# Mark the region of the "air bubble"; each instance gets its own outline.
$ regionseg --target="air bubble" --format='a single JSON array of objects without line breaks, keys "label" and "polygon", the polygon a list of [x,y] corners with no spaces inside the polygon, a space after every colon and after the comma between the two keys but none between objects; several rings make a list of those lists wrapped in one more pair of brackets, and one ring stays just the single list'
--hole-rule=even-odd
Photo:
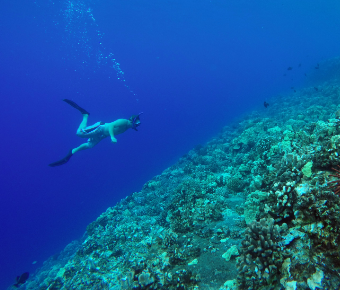
[{"label": "air bubble", "polygon": [[71,57],[77,60],[81,57],[86,59],[80,60],[80,64],[84,66],[90,66],[93,62],[97,67],[97,69],[107,69],[109,74],[114,73],[119,81],[124,82],[124,86],[132,92],[131,88],[126,83],[123,72],[112,51],[104,56],[102,52],[108,50],[103,43],[103,34],[99,29],[98,25],[95,21],[93,10],[90,6],[91,0],[66,0],[64,3],[64,7],[63,11],[65,38],[64,44],[72,47],[74,52]]}]

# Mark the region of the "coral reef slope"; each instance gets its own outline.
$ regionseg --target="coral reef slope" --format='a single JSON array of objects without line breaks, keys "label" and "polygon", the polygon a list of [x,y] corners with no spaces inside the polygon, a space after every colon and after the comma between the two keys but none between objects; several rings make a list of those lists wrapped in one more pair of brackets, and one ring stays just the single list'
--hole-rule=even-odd
[{"label": "coral reef slope", "polygon": [[273,97],[268,108],[248,114],[233,124],[224,127],[220,134],[203,146],[198,146],[179,159],[177,163],[146,183],[139,192],[135,192],[110,208],[88,226],[82,239],[71,243],[59,254],[50,258],[23,287],[34,290],[79,289],[298,289],[339,289],[340,281],[339,243],[340,235],[340,199],[337,193],[340,182],[333,169],[340,164],[340,110],[340,86],[337,78],[319,84],[317,90],[313,87],[302,88],[294,93]]}]

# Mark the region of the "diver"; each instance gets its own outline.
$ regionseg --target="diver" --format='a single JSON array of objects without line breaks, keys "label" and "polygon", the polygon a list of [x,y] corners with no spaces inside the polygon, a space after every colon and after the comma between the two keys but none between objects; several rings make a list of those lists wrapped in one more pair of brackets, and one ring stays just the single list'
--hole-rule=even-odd
[{"label": "diver", "polygon": [[48,165],[52,167],[63,165],[68,162],[71,157],[77,152],[83,150],[91,148],[98,144],[100,141],[109,136],[111,137],[111,142],[116,143],[117,139],[114,137],[120,134],[131,128],[138,132],[137,127],[141,125],[140,119],[140,115],[144,112],[142,112],[137,115],[133,115],[128,119],[119,119],[115,121],[110,123],[98,122],[91,126],[87,126],[88,116],[89,118],[90,113],[80,107],[74,102],[65,98],[64,101],[82,113],[83,119],[76,133],[78,137],[84,138],[88,138],[87,142],[82,144],[78,147],[71,149],[67,155],[62,159],[52,163]]}]

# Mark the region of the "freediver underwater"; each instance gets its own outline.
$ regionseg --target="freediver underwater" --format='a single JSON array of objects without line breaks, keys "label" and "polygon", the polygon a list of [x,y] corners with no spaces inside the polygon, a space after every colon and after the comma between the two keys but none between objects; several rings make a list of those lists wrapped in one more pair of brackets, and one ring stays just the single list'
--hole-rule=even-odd
[{"label": "freediver underwater", "polygon": [[111,143],[117,143],[115,136],[123,133],[131,128],[138,132],[137,127],[141,125],[140,119],[140,115],[144,112],[142,112],[137,115],[133,115],[128,119],[119,119],[113,122],[109,123],[102,122],[98,122],[91,126],[87,126],[88,116],[89,118],[90,113],[76,104],[76,103],[68,99],[62,100],[82,113],[83,119],[76,133],[80,138],[88,138],[87,142],[82,144],[79,146],[70,150],[66,156],[60,160],[49,164],[50,167],[54,167],[62,165],[68,162],[70,159],[76,152],[92,148],[96,145],[102,140],[109,136],[111,137]]}]

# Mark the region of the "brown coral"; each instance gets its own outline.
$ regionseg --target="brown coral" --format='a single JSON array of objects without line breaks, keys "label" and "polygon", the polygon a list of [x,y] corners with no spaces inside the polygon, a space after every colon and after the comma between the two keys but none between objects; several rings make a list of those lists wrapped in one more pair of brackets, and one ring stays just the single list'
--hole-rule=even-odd
[{"label": "brown coral", "polygon": [[[332,174],[328,176],[338,177],[337,178],[339,179],[332,181],[328,182],[327,185],[332,184],[336,183],[335,184],[335,185],[327,187],[330,189],[334,189],[334,194],[338,194],[340,191],[340,171],[334,168],[331,168],[339,174]],[[340,170],[340,166],[338,165],[337,166]]]}]

